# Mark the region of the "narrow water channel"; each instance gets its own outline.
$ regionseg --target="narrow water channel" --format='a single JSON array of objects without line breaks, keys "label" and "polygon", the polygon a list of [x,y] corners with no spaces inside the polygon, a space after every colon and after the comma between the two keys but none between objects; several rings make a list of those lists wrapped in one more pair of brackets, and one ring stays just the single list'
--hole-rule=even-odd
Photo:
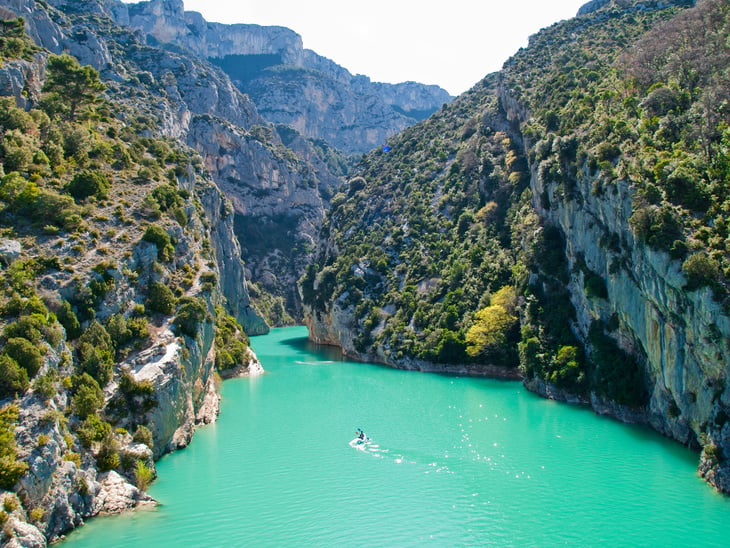
[{"label": "narrow water channel", "polygon": [[[716,493],[696,476],[697,455],[643,427],[624,425],[585,409],[544,400],[525,391],[520,383],[398,371],[380,366],[343,361],[336,350],[309,344],[304,327],[276,329],[251,341],[267,372],[263,377],[225,381],[220,419],[216,424],[198,430],[189,448],[163,458],[158,464],[159,477],[149,492],[162,503],[157,508],[93,520],[69,536],[63,547],[211,547],[234,546],[271,547],[312,546],[727,546],[730,541],[730,500]],[[373,441],[363,449],[349,446],[357,427],[363,428]]]}]

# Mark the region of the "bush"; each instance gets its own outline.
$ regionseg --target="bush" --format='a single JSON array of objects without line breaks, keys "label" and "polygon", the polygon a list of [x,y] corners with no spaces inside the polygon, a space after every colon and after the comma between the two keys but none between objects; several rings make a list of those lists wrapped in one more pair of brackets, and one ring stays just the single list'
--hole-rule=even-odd
[{"label": "bush", "polygon": [[10,495],[5,496],[3,500],[3,509],[8,512],[11,513],[17,510],[20,506],[17,496],[13,494],[8,494]]},{"label": "bush", "polygon": [[608,299],[608,292],[605,280],[600,276],[590,271],[585,277],[585,292],[588,297],[604,299]]},{"label": "bush", "polygon": [[174,312],[176,301],[174,294],[166,285],[159,282],[153,282],[150,286],[146,303],[146,307],[155,312],[167,315],[171,314]]},{"label": "bush", "polygon": [[4,354],[0,356],[0,397],[15,397],[25,392],[29,386],[29,381],[27,371],[18,365],[10,356]]},{"label": "bush", "polygon": [[112,428],[110,424],[104,421],[103,422],[97,414],[87,416],[77,429],[77,433],[79,440],[83,447],[90,448],[93,442],[100,442],[106,437],[111,436]]},{"label": "bush", "polygon": [[216,334],[215,338],[216,352],[215,365],[218,370],[226,370],[241,364],[246,360],[246,354],[249,344],[249,340],[242,328],[235,318],[226,313],[222,307],[216,307]]},{"label": "bush", "polygon": [[8,340],[4,347],[2,352],[16,361],[17,364],[26,370],[29,379],[33,379],[43,364],[43,356],[39,348],[25,338],[16,337]]},{"label": "bush", "polygon": [[17,447],[15,439],[14,428],[19,416],[19,408],[15,405],[6,405],[0,412],[0,488],[12,490],[16,483],[28,471],[28,463],[18,460],[17,455]]},{"label": "bush", "polygon": [[59,379],[57,371],[54,369],[50,369],[46,374],[36,377],[33,383],[33,389],[35,393],[45,401],[49,400],[55,396],[57,392],[57,383]]},{"label": "bush", "polygon": [[42,521],[45,516],[45,510],[41,507],[36,507],[31,510],[29,514],[30,521],[34,523],[38,523]]},{"label": "bush", "polygon": [[205,305],[200,299],[192,297],[183,297],[180,301],[180,305],[173,323],[178,329],[182,333],[187,336],[194,337],[200,323],[205,320],[207,313]]},{"label": "bush", "polygon": [[137,461],[134,473],[135,477],[135,483],[138,488],[143,491],[146,491],[152,482],[154,478],[154,474],[153,470],[148,467],[143,461]]},{"label": "bush", "polygon": [[174,257],[174,248],[170,237],[166,230],[159,225],[151,224],[147,228],[141,240],[156,244],[158,251],[158,258],[160,261],[167,262]]},{"label": "bush", "polygon": [[109,179],[103,174],[97,171],[88,170],[85,170],[75,175],[67,187],[68,192],[78,201],[91,197],[102,199],[106,197],[111,185]]},{"label": "bush", "polygon": [[59,322],[65,329],[68,340],[73,340],[79,337],[82,333],[81,325],[69,302],[64,300],[61,304],[56,314]]},{"label": "bush", "polygon": [[104,395],[101,388],[95,379],[85,372],[84,374],[73,377],[73,382],[74,394],[72,398],[72,410],[82,419],[86,419],[99,411],[104,406]]},{"label": "bush", "polygon": [[116,469],[120,466],[121,460],[117,445],[112,435],[108,435],[102,442],[101,447],[96,457],[97,468],[102,472]]},{"label": "bush", "polygon": [[704,252],[696,252],[689,256],[682,265],[682,270],[688,279],[686,287],[689,290],[695,290],[705,286],[713,286],[718,282],[720,275],[720,266],[717,261]]},{"label": "bush", "polygon": [[164,212],[182,205],[183,201],[176,187],[170,184],[158,185],[152,192],[152,195],[158,203],[160,211]]},{"label": "bush", "polygon": [[142,443],[146,445],[151,449],[153,449],[154,445],[153,435],[150,429],[143,425],[138,425],[133,436],[133,441],[136,443]]},{"label": "bush", "polygon": [[111,379],[113,375],[114,353],[114,347],[110,336],[102,324],[94,320],[89,327],[81,336],[78,341],[77,353],[79,360],[78,366],[81,373],[87,373],[97,381],[101,386],[105,386]]}]

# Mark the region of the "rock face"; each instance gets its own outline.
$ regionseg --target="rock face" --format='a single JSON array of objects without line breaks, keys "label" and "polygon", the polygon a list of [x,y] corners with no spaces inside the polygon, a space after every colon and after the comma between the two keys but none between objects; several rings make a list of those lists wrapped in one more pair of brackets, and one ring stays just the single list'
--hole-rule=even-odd
[{"label": "rock face", "polygon": [[[534,257],[530,272],[524,272],[525,284],[544,292],[551,283],[560,289],[550,295],[566,295],[570,312],[563,317],[572,337],[595,361],[601,339],[592,334],[595,325],[608,326],[601,334],[612,341],[615,362],[628,357],[636,363],[636,386],[647,391],[634,403],[617,390],[615,400],[606,396],[599,382],[575,392],[528,373],[525,386],[545,397],[590,405],[598,413],[613,416],[622,421],[644,423],[683,444],[702,451],[700,473],[721,491],[730,492],[730,391],[726,383],[730,370],[730,316],[721,299],[726,298],[726,277],[713,278],[714,287],[692,287],[682,269],[682,260],[641,241],[629,219],[642,207],[642,176],[651,181],[651,175],[611,168],[622,165],[619,152],[612,163],[590,165],[588,151],[562,164],[557,160],[570,135],[577,149],[587,137],[579,131],[571,135],[567,94],[550,106],[560,105],[565,121],[556,115],[555,130],[545,128],[546,122],[536,112],[548,91],[542,86],[533,96],[518,88],[539,79],[546,43],[554,44],[568,36],[563,52],[579,50],[578,34],[620,16],[627,22],[641,13],[689,6],[687,2],[594,2],[585,5],[577,19],[567,23],[565,34],[542,32],[531,45],[536,53],[529,61],[519,55],[497,76],[498,87],[484,90],[480,103],[486,106],[496,94],[501,112],[495,113],[463,107],[459,110],[471,124],[480,119],[479,131],[485,133],[499,127],[519,146],[526,160],[525,174],[529,180],[529,212],[540,224],[521,223],[525,227],[549,227],[559,234],[560,265],[565,264],[565,274],[545,271],[549,257]],[[307,310],[307,324],[315,341],[340,346],[346,354],[397,366],[403,359],[381,354],[374,344],[357,344],[365,323],[357,314],[358,300],[332,290],[358,265],[335,260],[348,256],[343,248],[349,232],[336,241],[326,227],[320,245],[323,268],[314,278],[311,301],[316,304]],[[356,235],[362,224],[344,225],[358,215],[344,208],[332,214],[332,226],[340,223]],[[392,339],[416,337],[415,316],[406,314]],[[433,139],[436,115],[412,133],[414,141]],[[360,278],[361,302],[388,290]],[[478,171],[494,167],[483,162],[472,176],[480,192],[489,181]],[[380,301],[369,327],[390,315]],[[369,225],[385,224],[384,217],[397,215],[391,211],[368,218]],[[463,124],[462,142],[475,131],[454,116],[453,124]],[[386,256],[382,262],[389,266],[388,280],[397,279],[398,271]],[[351,194],[372,192],[365,180],[361,187],[351,187]],[[457,110],[465,96],[483,93],[476,88],[450,105]],[[362,163],[372,162],[386,169],[374,153]],[[445,203],[437,193],[424,204]],[[438,174],[450,170],[447,154]],[[684,225],[684,233],[671,238],[682,238],[696,229]],[[691,210],[697,219],[705,213],[702,207]],[[548,298],[540,307],[561,306]],[[606,282],[595,292],[590,281]],[[707,249],[688,238],[695,251]],[[530,312],[531,302],[523,307],[523,319]],[[589,363],[588,375],[602,366]],[[466,157],[455,140],[451,148]],[[389,244],[379,251],[394,255]],[[534,102],[517,100],[520,93]],[[442,236],[427,232],[423,239]],[[614,371],[623,364],[608,364]],[[404,169],[396,175],[408,179]],[[320,284],[329,286],[322,296]],[[356,249],[360,241],[350,243]]]},{"label": "rock face", "polygon": [[[29,33],[52,52],[72,51],[82,64],[90,64],[99,71],[107,84],[107,95],[140,111],[154,121],[155,129],[170,138],[182,140],[201,154],[212,179],[224,190],[233,207],[232,213],[222,206],[215,219],[226,218],[225,232],[232,226],[246,260],[247,276],[268,292],[284,296],[286,308],[296,318],[301,316],[301,306],[295,287],[303,267],[311,259],[311,250],[329,198],[341,183],[324,159],[328,152],[286,129],[286,142],[268,125],[251,100],[237,89],[226,75],[205,60],[206,52],[198,48],[198,56],[182,47],[157,48],[154,44],[188,35],[191,49],[198,42],[194,39],[204,26],[211,44],[216,43],[215,32],[230,33],[234,48],[247,41],[248,31],[229,29],[227,25],[210,26],[195,14],[184,13],[182,2],[156,1],[130,5],[112,0],[55,1],[51,3],[67,15],[65,27],[53,23],[47,12],[31,0],[18,0],[13,3],[18,13],[25,14]],[[239,320],[251,334],[263,333],[267,328],[253,315],[243,281],[245,276],[228,260],[222,267],[224,290]],[[290,39],[294,33],[280,28],[281,39],[261,27],[251,46],[282,48],[301,53],[301,41]],[[236,249],[218,249],[223,257],[231,257]],[[115,21],[122,25],[134,25],[139,31],[113,25]],[[85,13],[94,14],[94,18],[74,18]],[[216,204],[206,205],[211,214]],[[156,32],[161,39],[150,38]]]},{"label": "rock face", "polygon": [[353,76],[345,69],[311,51],[303,49],[301,37],[291,30],[281,27],[263,27],[256,25],[207,23],[198,12],[185,12],[182,0],[153,0],[125,6],[115,5],[112,10],[118,22],[140,30],[150,36],[153,43],[183,46],[222,67],[241,90],[250,96],[263,116],[271,122],[289,125],[307,137],[324,140],[341,150],[351,153],[364,152],[384,143],[388,137],[426,117],[453,97],[437,86],[427,86],[413,82],[398,84],[373,83],[365,76]]},{"label": "rock face", "polygon": [[[108,284],[92,311],[101,324],[135,306],[144,309],[152,282],[175,287],[175,278],[185,272],[190,280],[177,288],[202,309],[202,316],[184,331],[176,327],[172,313],[148,322],[139,346],[115,358],[113,376],[100,395],[102,420],[115,424],[99,438],[80,439],[84,422],[72,403],[75,391],[71,377],[79,373],[75,346],[56,323],[57,337],[45,356],[38,375],[50,376],[53,396],[43,396],[31,388],[16,400],[19,411],[15,433],[18,460],[29,467],[14,487],[18,502],[4,526],[3,541],[12,546],[45,546],[93,515],[154,503],[137,486],[146,482],[138,477],[135,465],[154,478],[154,458],[188,444],[197,425],[216,420],[219,399],[215,370],[215,324],[221,309],[236,318],[250,334],[266,333],[268,326],[251,306],[239,243],[234,232],[234,208],[202,166],[204,161],[185,144],[192,122],[227,120],[224,131],[233,133],[264,122],[251,102],[242,95],[221,72],[202,62],[142,45],[131,32],[112,25],[108,3],[95,1],[42,3],[31,0],[1,0],[0,5],[26,18],[28,32],[52,52],[71,52],[100,71],[105,82],[116,129],[125,127],[124,116],[145,117],[155,121],[145,130],[145,138],[163,140],[178,157],[168,179],[182,201],[176,222],[167,217],[160,221],[174,251],[161,263],[158,246],[141,238],[149,219],[140,220],[138,207],[155,182],[144,178],[137,186],[122,178],[131,174],[120,169],[114,183],[129,192],[128,199],[109,196],[118,214],[85,219],[100,239],[72,248],[63,231],[52,251],[47,237],[29,246],[30,232],[21,241],[7,238],[1,242],[0,259],[5,266],[40,254],[73,264],[73,268],[50,269],[37,284],[45,300],[56,303],[71,299],[82,277],[88,283],[101,271]],[[17,106],[28,108],[37,103],[44,80],[45,52],[28,61],[8,61],[0,69],[0,94],[15,97]],[[262,367],[251,350],[238,368],[240,374],[261,374]],[[142,443],[132,438],[144,425],[152,438]],[[92,223],[109,222],[113,225],[102,235]],[[128,85],[139,84],[140,97],[130,97]],[[99,262],[98,247],[107,266],[91,271]],[[6,491],[5,500],[16,496]],[[114,458],[104,461],[110,450]],[[115,56],[125,50],[129,56]]]},{"label": "rock face", "polygon": [[[730,451],[730,429],[723,419],[730,405],[730,396],[725,382],[730,366],[728,359],[728,341],[730,337],[730,320],[709,288],[687,291],[687,283],[679,261],[671,259],[668,253],[652,249],[636,241],[629,223],[636,192],[626,183],[620,183],[600,195],[593,191],[595,180],[586,170],[581,171],[575,181],[576,195],[570,198],[559,194],[558,184],[544,179],[533,165],[532,182],[534,196],[547,196],[553,206],[547,211],[537,199],[533,205],[540,215],[562,230],[566,238],[566,254],[572,274],[567,287],[578,315],[576,327],[587,345],[591,322],[599,318],[606,322],[617,317],[620,346],[641,361],[649,390],[649,404],[643,412],[630,414],[632,421],[649,423],[656,430],[691,447],[700,447],[700,433],[707,432],[723,451]],[[588,268],[606,281],[607,299],[596,299],[588,296],[583,275],[575,266],[582,257]],[[622,243],[617,249],[598,244],[615,238]],[[622,414],[606,409],[605,413],[623,418]]]}]

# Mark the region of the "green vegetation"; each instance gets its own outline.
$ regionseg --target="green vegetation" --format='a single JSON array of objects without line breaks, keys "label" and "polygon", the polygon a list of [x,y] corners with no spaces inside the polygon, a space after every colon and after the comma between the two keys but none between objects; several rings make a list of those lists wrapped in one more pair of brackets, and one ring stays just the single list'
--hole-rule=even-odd
[{"label": "green vegetation", "polygon": [[517,366],[517,357],[514,353],[519,336],[519,323],[516,314],[516,296],[513,286],[505,286],[490,297],[490,305],[478,311],[474,316],[474,323],[466,333],[467,353],[472,358],[483,357],[487,360],[507,366]]},{"label": "green vegetation", "polygon": [[[31,388],[34,396],[54,406],[44,417],[43,424],[56,424],[68,447],[64,458],[81,467],[93,455],[100,470],[116,469],[131,476],[136,465],[124,466],[120,445],[125,427],[135,430],[135,440],[153,446],[151,430],[140,424],[157,402],[152,381],[138,381],[118,364],[131,353],[152,343],[151,331],[174,319],[180,333],[195,333],[199,323],[209,318],[205,300],[187,294],[203,267],[209,275],[200,277],[206,298],[219,299],[210,245],[196,244],[206,237],[199,201],[191,189],[207,189],[210,184],[199,158],[172,140],[151,135],[156,123],[132,107],[112,101],[115,91],[106,87],[97,71],[68,55],[48,56],[41,97],[0,97],[0,233],[4,242],[17,244],[18,252],[1,257],[3,274],[0,280],[0,398],[23,398]],[[11,490],[28,466],[19,459],[13,432],[19,408],[7,405],[0,415],[0,487]],[[23,32],[23,21],[0,21],[0,63],[26,59],[39,50]],[[151,265],[139,264],[137,247],[142,240],[155,244],[159,261]],[[222,353],[237,357],[246,338],[241,330]],[[173,264],[176,243],[170,235],[185,239],[185,264]],[[136,476],[138,483],[149,485],[151,471],[140,467]],[[40,447],[51,442],[52,435],[43,431],[34,442]],[[104,390],[115,377],[119,384],[106,402]],[[79,481],[79,492],[88,492],[85,482]],[[36,447],[23,447],[24,455]],[[119,82],[109,82],[116,91]]]},{"label": "green vegetation", "polygon": [[217,370],[222,371],[247,363],[247,353],[249,345],[249,340],[242,328],[235,318],[224,311],[221,306],[216,309],[216,331],[215,338],[216,350],[215,365]]},{"label": "green vegetation", "polygon": [[[580,333],[568,283],[583,284],[584,297],[598,307],[610,299],[608,279],[630,260],[629,236],[640,245],[663,251],[679,263],[687,279],[686,292],[710,286],[714,298],[730,312],[730,244],[727,216],[730,211],[730,95],[729,4],[723,0],[701,0],[692,8],[693,2],[613,2],[589,14],[545,28],[509,61],[499,76],[491,76],[426,121],[389,140],[390,153],[378,150],[364,156],[353,172],[348,187],[332,198],[332,210],[322,233],[326,242],[300,282],[303,299],[314,315],[327,316],[336,307],[347,311],[356,337],[355,350],[375,358],[375,349],[393,363],[409,358],[448,363],[471,362],[511,366],[577,394],[596,393],[628,405],[643,405],[647,398],[638,355],[631,356],[619,347],[607,321],[597,319],[589,333]],[[564,228],[545,219],[563,219],[588,200],[620,195],[628,187],[633,200],[625,235],[607,232],[598,243],[608,255],[610,272],[592,271],[580,253],[569,260]],[[506,118],[503,108],[519,119],[518,101],[529,115],[517,122]],[[501,302],[501,288],[513,287],[514,298]],[[532,196],[527,184],[531,176],[540,195]]]},{"label": "green vegetation", "polygon": [[190,337],[195,337],[200,323],[206,320],[207,316],[207,310],[203,300],[195,297],[182,297],[178,303],[178,308],[173,323],[181,333]]},{"label": "green vegetation", "polygon": [[19,413],[18,406],[10,404],[0,409],[0,488],[8,490],[12,490],[17,481],[23,476],[28,469],[28,464],[23,461],[19,461],[17,457],[17,447],[15,439],[14,429],[18,419]]},{"label": "green vegetation", "polygon": [[24,59],[29,60],[34,53],[41,50],[24,32],[25,24],[25,19],[21,17],[17,19],[0,21],[0,67],[5,61],[17,59]]},{"label": "green vegetation", "polygon": [[160,261],[167,262],[173,258],[174,254],[174,248],[170,237],[167,231],[158,225],[154,224],[148,226],[142,238],[145,241],[155,244],[158,250],[158,258]]},{"label": "green vegetation", "polygon": [[138,425],[133,436],[133,441],[136,443],[142,443],[146,445],[151,449],[154,447],[154,444],[152,432],[147,427],[143,425]]},{"label": "green vegetation", "polygon": [[99,95],[105,88],[99,77],[99,73],[92,67],[88,65],[82,67],[75,58],[67,55],[49,57],[47,69],[48,73],[44,89],[47,93],[46,100],[49,110],[56,114],[60,114],[72,121],[75,120],[80,110],[90,111],[99,101]]},{"label": "green vegetation", "polygon": [[154,474],[153,470],[148,467],[143,461],[137,461],[134,472],[135,482],[136,485],[140,490],[145,491],[147,490],[154,479]]},{"label": "green vegetation", "polygon": [[473,355],[467,354],[467,333],[474,324],[476,312],[487,307],[491,295],[510,283],[517,258],[512,250],[512,221],[529,199],[527,161],[520,153],[519,143],[493,125],[500,110],[495,97],[496,79],[487,79],[482,85],[435,114],[431,119],[389,140],[390,152],[375,151],[363,157],[345,193],[333,196],[330,217],[325,223],[328,249],[340,249],[338,256],[322,252],[300,281],[304,303],[320,314],[335,306],[353,310],[354,330],[359,333],[355,348],[363,353],[377,346],[395,362],[409,357],[444,363],[464,363],[479,360],[514,366],[507,356],[516,354],[512,332],[502,341],[476,352],[477,344],[471,344]]}]

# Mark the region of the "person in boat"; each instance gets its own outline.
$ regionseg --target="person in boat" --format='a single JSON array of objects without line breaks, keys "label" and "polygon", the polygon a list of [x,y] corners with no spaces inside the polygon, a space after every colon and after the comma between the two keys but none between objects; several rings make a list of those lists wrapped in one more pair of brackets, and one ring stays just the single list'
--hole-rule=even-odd
[{"label": "person in boat", "polygon": [[357,428],[356,433],[358,440],[362,441],[362,442],[366,441],[367,438],[365,433],[363,432],[361,428]]}]

